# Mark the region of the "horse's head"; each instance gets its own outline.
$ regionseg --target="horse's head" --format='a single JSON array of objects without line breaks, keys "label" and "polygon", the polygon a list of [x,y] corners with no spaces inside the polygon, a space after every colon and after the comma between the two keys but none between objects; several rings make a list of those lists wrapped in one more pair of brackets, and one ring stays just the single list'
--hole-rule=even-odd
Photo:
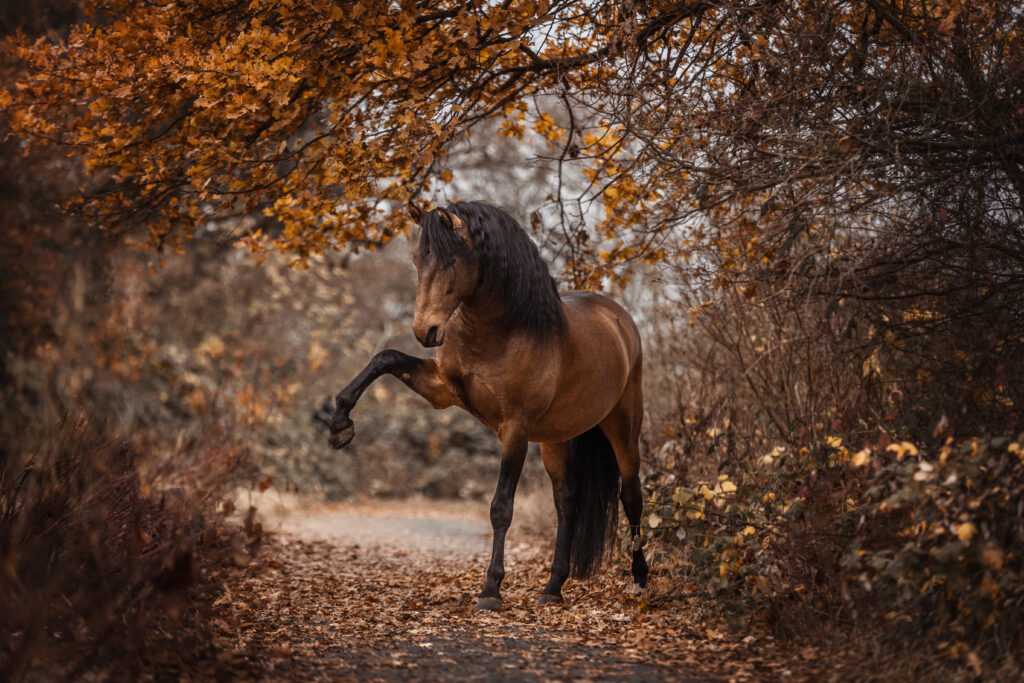
[{"label": "horse's head", "polygon": [[456,310],[475,290],[479,281],[479,259],[474,251],[468,226],[457,215],[444,209],[423,212],[414,202],[409,202],[409,212],[422,228],[418,247],[414,253],[413,260],[418,272],[418,282],[413,329],[416,337],[425,348],[443,344],[446,325]]}]

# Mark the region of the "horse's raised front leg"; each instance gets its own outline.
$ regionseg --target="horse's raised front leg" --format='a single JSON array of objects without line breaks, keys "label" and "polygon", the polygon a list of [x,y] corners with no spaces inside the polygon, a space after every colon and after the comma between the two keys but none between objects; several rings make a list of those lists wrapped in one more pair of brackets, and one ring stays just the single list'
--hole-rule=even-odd
[{"label": "horse's raised front leg", "polygon": [[367,387],[384,374],[391,374],[429,401],[436,409],[460,404],[441,374],[436,358],[420,359],[393,349],[387,349],[376,354],[362,371],[343,389],[336,396],[336,408],[330,424],[329,444],[336,449],[344,448],[354,437],[354,427],[349,414]]},{"label": "horse's raised front leg", "polygon": [[491,503],[490,512],[493,534],[493,541],[491,558],[487,573],[485,585],[478,598],[476,609],[498,610],[501,608],[500,585],[504,577],[504,548],[506,534],[512,519],[515,494],[527,452],[528,441],[524,433],[517,430],[502,435],[502,453],[499,478],[495,493]]}]

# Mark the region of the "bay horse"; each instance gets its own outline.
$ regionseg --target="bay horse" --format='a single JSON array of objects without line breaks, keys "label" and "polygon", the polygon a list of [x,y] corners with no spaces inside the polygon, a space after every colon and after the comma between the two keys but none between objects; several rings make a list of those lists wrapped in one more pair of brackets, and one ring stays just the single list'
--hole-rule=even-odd
[{"label": "bay horse", "polygon": [[423,347],[437,347],[436,356],[423,359],[390,348],[377,353],[357,376],[337,394],[329,444],[343,449],[355,435],[350,413],[367,387],[381,375],[392,374],[438,409],[459,405],[498,435],[502,451],[498,483],[490,507],[493,541],[491,559],[476,609],[500,610],[506,533],[512,520],[514,496],[530,442],[539,442],[543,463],[552,483],[558,522],[550,579],[539,597],[539,604],[562,602],[561,589],[567,577],[586,578],[600,566],[608,537],[614,538],[619,497],[630,526],[633,591],[643,591],[649,575],[640,537],[642,498],[639,476],[639,437],[643,415],[641,338],[634,322],[623,308],[603,295],[572,291],[560,295],[538,250],[523,228],[505,210],[480,202],[460,202],[426,212],[410,201],[409,211],[422,230],[413,258],[418,273],[413,332]]}]

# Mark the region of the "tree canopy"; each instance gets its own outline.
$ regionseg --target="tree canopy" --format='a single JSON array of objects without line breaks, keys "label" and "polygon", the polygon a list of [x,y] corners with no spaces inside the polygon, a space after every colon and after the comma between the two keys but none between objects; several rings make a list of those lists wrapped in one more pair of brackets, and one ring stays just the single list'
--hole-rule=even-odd
[{"label": "tree canopy", "polygon": [[[178,240],[212,219],[261,212],[281,222],[273,241],[300,256],[326,248],[376,244],[407,228],[406,219],[389,207],[450,178],[443,161],[451,143],[485,120],[499,120],[503,134],[521,137],[529,127],[550,140],[561,171],[582,174],[587,180],[581,193],[557,186],[559,212],[575,284],[592,286],[611,269],[636,258],[661,259],[713,245],[723,256],[726,270],[777,257],[801,230],[836,227],[874,231],[915,226],[941,231],[947,249],[963,245],[958,224],[982,235],[1002,229],[1018,210],[1023,180],[1021,10],[1015,2],[901,1],[773,3],[755,2],[401,2],[370,0],[348,3],[211,0],[139,3],[132,0],[86,0],[89,20],[61,38],[17,42],[31,74],[3,97],[14,132],[73,146],[103,181],[75,200],[82,213],[105,226],[143,227],[155,243]],[[1017,263],[1023,254],[1020,233],[989,236]],[[604,209],[600,225],[585,225],[593,204]]]}]

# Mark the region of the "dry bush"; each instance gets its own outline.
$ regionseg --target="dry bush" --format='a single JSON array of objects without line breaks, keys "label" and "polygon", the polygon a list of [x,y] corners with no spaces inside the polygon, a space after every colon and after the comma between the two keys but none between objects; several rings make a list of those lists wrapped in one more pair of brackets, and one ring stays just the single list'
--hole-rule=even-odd
[{"label": "dry bush", "polygon": [[0,666],[8,679],[75,678],[87,671],[139,672],[154,665],[162,670],[211,656],[210,644],[201,645],[204,622],[193,594],[211,580],[211,571],[246,550],[240,535],[220,524],[214,508],[233,468],[236,452],[223,446],[177,452],[174,471],[153,471],[151,459],[83,419],[54,426],[53,433],[26,456],[6,460],[0,469],[0,599],[5,607],[0,613]]},{"label": "dry bush", "polygon": [[1016,668],[1012,654],[1022,646],[1019,624],[1024,568],[1016,550],[1022,538],[1020,484],[1024,463],[1016,436],[1021,387],[1009,379],[1020,368],[1021,350],[1005,301],[1018,295],[1012,288],[1000,293],[988,327],[977,328],[983,308],[962,314],[969,297],[918,294],[922,264],[893,271],[884,286],[890,298],[841,296],[844,291],[859,291],[864,261],[842,261],[843,246],[812,232],[796,239],[788,268],[752,268],[727,288],[669,271],[672,280],[645,317],[648,365],[648,515],[645,520],[655,557],[675,566],[682,589],[706,593],[708,611],[747,624],[751,618],[783,637],[824,641],[836,650],[861,648],[845,665],[862,668],[861,656],[888,658],[913,643],[919,655],[911,667],[919,675],[949,675],[954,669],[995,676]]},{"label": "dry bush", "polygon": [[75,224],[22,205],[24,220],[7,224],[3,262],[13,277],[3,283],[5,321],[11,333],[3,338],[3,383],[0,387],[0,529],[0,667],[11,680],[80,677],[87,672],[172,671],[204,658],[215,664],[196,595],[211,589],[217,569],[244,556],[247,550],[239,531],[222,526],[216,505],[245,466],[245,452],[231,435],[231,424],[200,424],[187,432],[167,433],[174,423],[146,422],[131,416],[145,415],[146,403],[137,399],[145,367],[132,352],[131,335],[146,335],[120,316],[128,300],[111,296],[117,241],[77,232]]},{"label": "dry bush", "polygon": [[[140,327],[128,313],[146,302],[119,285],[129,273],[124,245],[114,236],[87,228],[55,211],[54,200],[79,182],[78,167],[57,149],[26,152],[14,139],[0,142],[0,213],[4,215],[0,255],[0,461],[0,677],[9,680],[53,680],[98,674],[119,679],[181,670],[206,657],[208,666],[217,667],[200,607],[222,567],[245,557],[251,540],[220,523],[219,498],[242,468],[245,453],[229,435],[231,425],[204,423],[183,432],[150,408],[164,403],[158,390],[149,401],[141,400],[143,380],[162,376],[166,366],[148,366],[135,351],[135,341],[152,337],[152,328]],[[19,29],[37,31],[75,17],[74,3],[46,2],[35,13],[5,7],[0,15],[0,31]],[[7,80],[17,68],[5,52],[0,60],[0,72]]]}]

